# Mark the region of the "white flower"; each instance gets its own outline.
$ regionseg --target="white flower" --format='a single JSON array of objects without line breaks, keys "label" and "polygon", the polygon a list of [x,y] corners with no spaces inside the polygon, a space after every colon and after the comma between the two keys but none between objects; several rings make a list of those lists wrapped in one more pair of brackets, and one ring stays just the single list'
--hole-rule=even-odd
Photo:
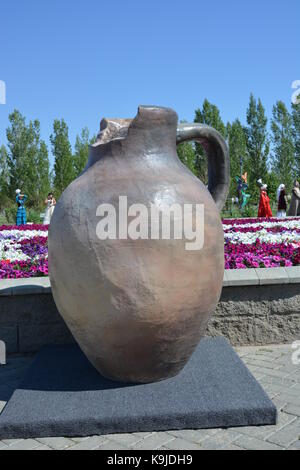
[{"label": "white flower", "polygon": [[[262,242],[271,244],[286,243],[288,244],[300,242],[300,234],[295,230],[300,228],[300,220],[291,220],[287,218],[277,222],[271,220],[269,221],[263,221],[255,223],[237,224],[228,225],[226,224],[223,225],[225,241],[238,244],[238,243],[245,244],[253,244],[258,239]],[[267,232],[266,228],[279,227],[283,228],[283,232],[278,233]],[[261,227],[261,229],[254,232],[248,232],[240,231],[240,229],[245,229],[250,228],[256,228]],[[231,231],[234,227],[235,231]]]},{"label": "white flower", "polygon": [[48,237],[48,231],[36,230],[4,230],[0,232],[0,260],[21,261],[31,260],[31,257],[26,255],[21,248],[22,246],[20,242],[25,239],[29,239],[33,238],[37,236],[42,237]]}]

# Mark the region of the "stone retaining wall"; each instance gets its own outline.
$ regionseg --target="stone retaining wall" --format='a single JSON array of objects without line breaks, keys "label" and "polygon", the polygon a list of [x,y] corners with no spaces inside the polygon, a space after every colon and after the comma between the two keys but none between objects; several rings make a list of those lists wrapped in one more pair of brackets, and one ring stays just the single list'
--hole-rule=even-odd
[{"label": "stone retaining wall", "polygon": [[[231,270],[225,272],[221,299],[209,324],[208,335],[225,335],[233,345],[245,345],[287,343],[300,339],[300,267],[287,268]],[[6,342],[8,353],[36,351],[46,344],[71,342],[73,338],[57,310],[52,296],[50,283],[48,278],[33,278],[29,279],[0,281],[0,339]]]}]

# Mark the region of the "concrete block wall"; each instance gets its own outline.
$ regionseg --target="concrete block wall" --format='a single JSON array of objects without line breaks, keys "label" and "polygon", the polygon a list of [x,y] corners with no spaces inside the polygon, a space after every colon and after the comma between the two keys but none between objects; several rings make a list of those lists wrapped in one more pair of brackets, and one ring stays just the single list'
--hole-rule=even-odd
[{"label": "concrete block wall", "polygon": [[[233,345],[245,345],[290,343],[296,340],[300,340],[300,267],[286,268],[231,270],[225,272],[221,298],[215,312],[208,325],[208,335],[214,336],[221,335],[226,336]],[[0,280],[0,340],[5,341],[8,353],[19,353],[34,352],[47,344],[61,344],[75,341],[57,310],[52,296],[50,283],[48,278],[30,278],[32,279],[8,280]]]}]

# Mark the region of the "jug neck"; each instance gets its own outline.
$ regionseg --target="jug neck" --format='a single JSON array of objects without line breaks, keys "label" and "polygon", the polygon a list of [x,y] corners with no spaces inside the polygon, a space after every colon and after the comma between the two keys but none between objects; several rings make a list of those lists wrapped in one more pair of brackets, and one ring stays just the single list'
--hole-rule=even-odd
[{"label": "jug neck", "polygon": [[120,149],[130,158],[148,159],[163,153],[167,159],[177,157],[176,150],[176,137],[178,118],[176,112],[171,109],[167,108],[152,106],[139,106],[137,115],[133,120],[127,119],[105,119],[101,121],[100,130],[96,143],[90,146],[89,159],[87,166],[85,170],[91,166],[103,157],[119,153]]}]

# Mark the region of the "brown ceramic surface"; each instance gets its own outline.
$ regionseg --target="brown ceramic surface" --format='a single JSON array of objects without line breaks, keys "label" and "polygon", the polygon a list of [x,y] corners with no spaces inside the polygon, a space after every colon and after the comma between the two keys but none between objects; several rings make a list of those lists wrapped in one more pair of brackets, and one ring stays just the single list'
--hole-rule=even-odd
[{"label": "brown ceramic surface", "polygon": [[[184,125],[177,129],[177,114],[169,108],[141,107],[135,120],[103,120],[97,142],[90,149],[89,163],[82,175],[69,185],[56,205],[49,232],[49,259],[52,290],[57,307],[81,348],[95,367],[104,375],[113,379],[129,382],[152,382],[176,375],[186,363],[205,332],[208,321],[215,308],[221,293],[224,266],[224,249],[223,232],[218,209],[212,197],[205,187],[180,161],[176,152],[176,141],[198,139],[208,151],[210,174],[210,188],[219,207],[223,205],[228,190],[228,156],[226,144],[216,131],[204,126]],[[100,241],[96,234],[98,219],[96,211],[99,204],[109,203],[118,208],[120,194],[128,197],[128,205],[139,203],[148,204],[204,204],[205,221],[203,250],[188,251],[184,248],[187,240],[142,240],[120,239]]]}]

